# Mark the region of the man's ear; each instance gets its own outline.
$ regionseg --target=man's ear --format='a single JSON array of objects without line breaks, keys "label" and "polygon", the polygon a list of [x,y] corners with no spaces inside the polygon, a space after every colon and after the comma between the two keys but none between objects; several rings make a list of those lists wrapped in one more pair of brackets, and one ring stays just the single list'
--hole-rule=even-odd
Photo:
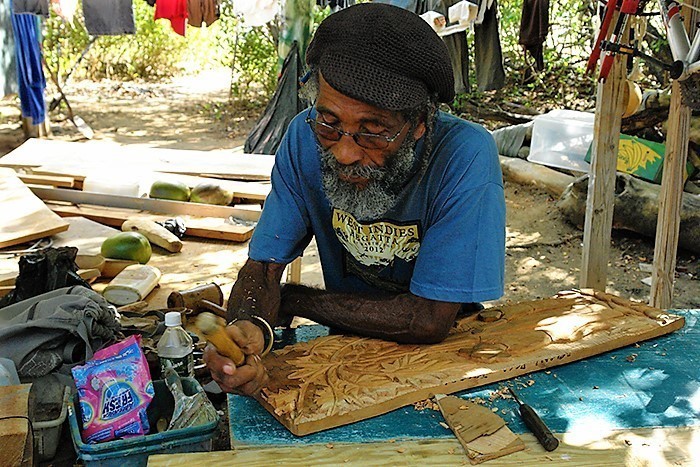
[{"label": "man's ear", "polygon": [[421,121],[414,131],[413,136],[414,140],[416,141],[418,140],[425,134],[426,130],[425,122]]}]

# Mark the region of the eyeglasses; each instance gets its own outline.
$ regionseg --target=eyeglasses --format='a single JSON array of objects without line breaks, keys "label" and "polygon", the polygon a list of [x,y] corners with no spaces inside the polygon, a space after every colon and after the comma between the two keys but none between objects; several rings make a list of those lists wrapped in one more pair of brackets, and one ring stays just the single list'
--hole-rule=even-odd
[{"label": "eyeglasses", "polygon": [[409,122],[407,121],[395,135],[391,136],[387,136],[379,134],[362,132],[351,133],[342,130],[326,123],[310,117],[311,110],[310,108],[305,120],[317,136],[322,139],[335,142],[340,140],[344,136],[348,136],[352,138],[357,145],[366,149],[378,149],[376,150],[386,149],[390,144],[396,140]]}]

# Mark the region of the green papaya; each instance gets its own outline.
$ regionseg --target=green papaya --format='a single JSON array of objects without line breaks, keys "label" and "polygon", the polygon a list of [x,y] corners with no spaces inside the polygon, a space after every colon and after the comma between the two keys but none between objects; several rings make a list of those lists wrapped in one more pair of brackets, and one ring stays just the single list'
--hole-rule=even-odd
[{"label": "green papaya", "polygon": [[155,181],[151,186],[149,193],[149,197],[153,198],[180,201],[188,201],[190,197],[190,189],[185,183],[174,181],[164,181]]},{"label": "green papaya", "polygon": [[136,261],[143,264],[148,262],[152,253],[152,249],[149,241],[145,236],[137,232],[121,232],[105,239],[101,247],[101,255],[106,258],[129,260]]},{"label": "green papaya", "polygon": [[233,199],[233,193],[214,183],[201,183],[194,187],[191,192],[190,201],[192,202],[219,205],[229,205]]}]

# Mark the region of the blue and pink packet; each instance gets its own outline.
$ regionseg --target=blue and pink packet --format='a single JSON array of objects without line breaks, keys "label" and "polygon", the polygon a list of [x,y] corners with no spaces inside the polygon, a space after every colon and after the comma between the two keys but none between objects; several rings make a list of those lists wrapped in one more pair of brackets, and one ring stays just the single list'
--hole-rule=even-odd
[{"label": "blue and pink packet", "polygon": [[96,352],[93,357],[82,366],[76,366],[71,370],[77,387],[83,427],[81,434],[84,442],[95,443],[144,435],[150,430],[146,409],[154,396],[154,390],[148,365],[140,345],[141,336],[135,334],[120,342]]}]

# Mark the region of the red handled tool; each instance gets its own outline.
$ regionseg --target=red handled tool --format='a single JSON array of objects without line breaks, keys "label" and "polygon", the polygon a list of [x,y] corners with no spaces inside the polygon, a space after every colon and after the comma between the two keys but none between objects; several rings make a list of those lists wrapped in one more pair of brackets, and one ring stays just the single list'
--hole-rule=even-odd
[{"label": "red handled tool", "polygon": [[[618,44],[625,29],[629,16],[637,13],[639,6],[640,0],[623,0],[620,9],[620,14],[618,17],[613,33],[609,42],[612,44]],[[608,76],[614,62],[615,52],[606,49],[600,68],[599,79],[600,81],[604,81]],[[600,45],[601,50],[606,48],[606,44],[603,40]]]},{"label": "red handled tool", "polygon": [[603,20],[598,34],[596,38],[592,53],[588,61],[586,71],[588,73],[592,73],[594,72],[601,53],[601,43],[607,35],[607,32],[612,21],[613,15],[617,7],[618,0],[608,0],[607,4],[604,11]]}]

